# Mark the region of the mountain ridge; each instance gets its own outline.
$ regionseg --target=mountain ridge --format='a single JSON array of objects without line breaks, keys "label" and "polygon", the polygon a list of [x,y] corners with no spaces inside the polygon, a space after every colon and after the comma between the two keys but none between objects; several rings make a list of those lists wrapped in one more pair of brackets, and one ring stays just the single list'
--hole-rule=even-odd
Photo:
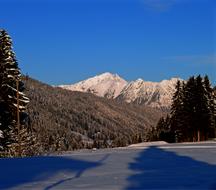
[{"label": "mountain ridge", "polygon": [[59,85],[58,87],[73,91],[85,92],[94,94],[101,97],[105,97],[109,99],[116,99],[120,101],[124,101],[128,103],[133,103],[141,105],[145,105],[158,108],[170,108],[173,94],[175,90],[175,86],[177,81],[182,79],[178,78],[174,78],[174,77],[169,80],[163,80],[159,82],[144,81],[141,77],[134,81],[127,81],[119,76],[118,74],[114,74],[107,72],[101,74],[79,82],[74,84],[68,85]]}]

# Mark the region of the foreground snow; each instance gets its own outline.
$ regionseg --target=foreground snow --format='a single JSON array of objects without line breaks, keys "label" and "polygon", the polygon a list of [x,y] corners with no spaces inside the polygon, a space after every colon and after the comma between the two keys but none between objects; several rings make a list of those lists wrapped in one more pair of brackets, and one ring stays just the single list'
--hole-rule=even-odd
[{"label": "foreground snow", "polygon": [[147,146],[147,144],[125,148],[117,149],[111,149],[91,151],[78,151],[59,156],[49,156],[17,159],[0,159],[0,166],[1,170],[0,177],[0,189],[41,189],[45,190],[54,189],[118,189],[126,190],[133,189],[216,189],[216,142],[208,142],[206,143],[170,144],[159,143],[159,145]]}]

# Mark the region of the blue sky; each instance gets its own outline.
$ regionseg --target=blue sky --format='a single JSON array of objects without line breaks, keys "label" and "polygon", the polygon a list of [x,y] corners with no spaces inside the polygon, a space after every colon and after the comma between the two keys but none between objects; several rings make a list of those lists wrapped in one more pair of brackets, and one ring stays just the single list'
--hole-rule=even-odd
[{"label": "blue sky", "polygon": [[127,80],[134,80],[138,78],[143,78],[144,80],[159,81],[163,79],[168,79],[172,77],[179,77],[186,79],[192,75],[203,74],[208,74],[211,80],[216,84],[216,19],[215,10],[216,4],[214,0],[96,0],[0,0],[1,11],[0,12],[0,28],[4,28],[8,31],[12,38],[14,43],[14,49],[22,71],[37,79],[50,84],[66,84],[73,83],[104,72],[108,72],[117,73]]}]

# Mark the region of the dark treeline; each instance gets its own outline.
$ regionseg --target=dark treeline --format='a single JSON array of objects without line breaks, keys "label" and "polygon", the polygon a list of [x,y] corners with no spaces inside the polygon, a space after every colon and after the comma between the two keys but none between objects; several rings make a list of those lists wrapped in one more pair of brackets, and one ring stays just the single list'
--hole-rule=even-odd
[{"label": "dark treeline", "polygon": [[203,79],[200,75],[196,77],[190,77],[187,82],[183,81],[178,81],[176,85],[176,91],[173,97],[173,102],[171,108],[171,112],[166,118],[162,117],[159,121],[156,128],[152,130],[151,140],[164,140],[168,142],[181,142],[190,141],[192,142],[206,140],[216,137],[216,89],[211,87],[211,85],[207,75]]}]

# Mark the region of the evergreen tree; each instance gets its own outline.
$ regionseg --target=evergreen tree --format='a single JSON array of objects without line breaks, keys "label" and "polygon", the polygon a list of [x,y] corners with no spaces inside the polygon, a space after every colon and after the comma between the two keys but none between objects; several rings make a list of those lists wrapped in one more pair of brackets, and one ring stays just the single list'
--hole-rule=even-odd
[{"label": "evergreen tree", "polygon": [[23,151],[24,143],[29,137],[27,133],[27,129],[24,127],[28,116],[26,112],[25,113],[27,103],[28,104],[29,100],[23,92],[24,88],[24,84],[21,79],[21,75],[16,58],[15,59],[15,54],[12,49],[12,41],[10,37],[5,30],[1,30],[0,33],[0,133],[0,145],[1,149],[6,155],[10,156],[14,156],[22,154],[25,154],[26,151]]},{"label": "evergreen tree", "polygon": [[170,143],[175,142],[175,135],[171,128],[170,117],[168,114],[166,118],[162,117],[160,118],[156,127],[156,134],[157,138],[154,140],[160,140],[165,141]]},{"label": "evergreen tree", "polygon": [[196,89],[195,85],[196,81],[194,76],[192,77],[190,77],[186,83],[185,86],[183,94],[184,94],[183,101],[183,113],[184,117],[182,118],[185,124],[184,129],[183,135],[184,137],[183,141],[196,141],[195,137],[196,135],[195,133],[196,129],[194,126],[195,121],[194,121],[196,116],[195,115],[196,103],[194,99],[194,98],[196,95]]},{"label": "evergreen tree", "polygon": [[183,102],[183,98],[184,82],[178,81],[177,80],[176,88],[175,86],[176,90],[175,92],[172,99],[171,112],[172,119],[170,120],[171,130],[175,135],[175,141],[177,142],[182,141],[182,133],[183,133],[185,129],[184,130],[185,125],[184,121]]},{"label": "evergreen tree", "polygon": [[164,129],[165,127],[165,121],[164,117],[161,117],[158,122],[156,128],[160,134],[160,131]]},{"label": "evergreen tree", "polygon": [[194,115],[194,134],[195,132],[195,135],[197,130],[197,135],[196,137],[197,141],[204,140],[208,139],[207,138],[207,133],[210,127],[211,123],[211,110],[209,106],[209,99],[210,97],[204,86],[202,77],[199,74],[196,78],[196,82],[195,84],[196,92],[194,95],[195,104]]},{"label": "evergreen tree", "polygon": [[206,106],[207,106],[208,114],[206,119],[207,119],[206,123],[207,123],[208,128],[206,132],[207,133],[206,135],[210,137],[214,137],[215,135],[215,124],[216,108],[216,100],[214,91],[207,75],[206,75],[203,80],[204,90],[204,95],[207,101]]}]

